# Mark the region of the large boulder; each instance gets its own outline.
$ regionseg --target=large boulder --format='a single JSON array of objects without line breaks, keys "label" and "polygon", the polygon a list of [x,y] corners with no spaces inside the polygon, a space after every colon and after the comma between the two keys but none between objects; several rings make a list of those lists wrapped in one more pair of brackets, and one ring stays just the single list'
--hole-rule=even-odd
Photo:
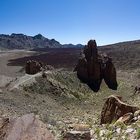
[{"label": "large boulder", "polygon": [[117,86],[116,74],[116,70],[112,62],[112,59],[107,56],[98,54],[97,45],[95,40],[90,40],[86,46],[85,47],[83,52],[84,54],[82,58],[80,58],[78,63],[74,71],[77,71],[77,75],[80,80],[88,84],[91,89],[96,92],[100,89],[100,86],[102,81],[103,78],[110,89],[116,90],[118,85]]},{"label": "large boulder", "polygon": [[[131,114],[127,114],[127,113],[131,113],[134,114],[138,109],[139,111],[139,108],[135,106],[129,105],[123,102],[121,97],[112,95],[108,97],[103,107],[101,114],[101,122],[99,123],[103,124],[112,123],[110,122],[115,121],[119,119],[120,120],[127,121],[130,117],[131,119]],[[120,118],[121,117],[123,118]]]},{"label": "large boulder", "polygon": [[52,134],[50,133],[46,127],[46,125],[42,122],[33,114],[26,114],[28,115],[24,115],[21,117],[12,119],[6,118],[0,118],[0,140],[54,140],[54,138]]},{"label": "large boulder", "polygon": [[27,74],[35,74],[41,71],[41,69],[43,66],[44,65],[40,62],[34,61],[35,60],[30,60],[26,62],[25,70]]}]

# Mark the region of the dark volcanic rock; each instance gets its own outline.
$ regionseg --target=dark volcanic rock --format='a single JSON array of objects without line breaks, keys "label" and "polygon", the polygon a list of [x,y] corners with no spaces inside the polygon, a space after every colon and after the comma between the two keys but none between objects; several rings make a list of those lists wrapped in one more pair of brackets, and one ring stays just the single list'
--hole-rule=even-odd
[{"label": "dark volcanic rock", "polygon": [[83,53],[84,53],[84,57],[80,58],[78,63],[74,71],[77,71],[77,75],[80,80],[88,84],[90,87],[91,88],[96,92],[100,89],[100,87],[102,79],[104,79],[109,88],[116,90],[118,85],[117,86],[116,74],[116,70],[112,62],[111,58],[105,55],[100,55],[98,54],[97,45],[95,40],[91,40],[87,43],[89,44],[85,46]]},{"label": "dark volcanic rock", "polygon": [[86,82],[88,79],[88,73],[87,64],[87,60],[84,58],[80,58],[82,59],[79,59],[78,65],[76,67],[74,71],[77,71],[77,76],[84,82]]},{"label": "dark volcanic rock", "polygon": [[35,60],[30,60],[26,62],[25,70],[27,74],[35,74],[41,71],[41,69],[43,66],[44,65],[40,62],[34,61]]},{"label": "dark volcanic rock", "polygon": [[102,77],[107,85],[108,85],[108,87],[114,90],[117,90],[117,86],[118,86],[116,78],[116,70],[113,63],[112,64],[112,59],[111,58],[107,56],[103,56],[102,62],[101,66],[102,64],[101,70],[102,68]]}]

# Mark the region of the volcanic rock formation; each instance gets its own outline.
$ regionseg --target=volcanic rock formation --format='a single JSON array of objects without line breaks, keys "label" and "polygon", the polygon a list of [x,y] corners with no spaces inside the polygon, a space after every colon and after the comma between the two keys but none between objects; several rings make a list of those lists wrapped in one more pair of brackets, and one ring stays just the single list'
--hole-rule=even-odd
[{"label": "volcanic rock formation", "polygon": [[92,90],[96,92],[100,89],[100,86],[102,81],[103,78],[105,82],[108,86],[110,88],[114,90],[117,90],[117,86],[118,86],[116,78],[116,70],[112,62],[112,59],[106,55],[100,55],[98,54],[97,45],[95,40],[90,40],[86,46],[85,47],[83,53],[84,56],[81,58],[80,58],[78,63],[74,71],[77,71],[77,75],[79,79],[83,82],[87,83]]},{"label": "volcanic rock formation", "polygon": [[117,120],[125,123],[125,122],[127,123],[131,119],[133,118],[133,114],[138,110],[139,110],[139,108],[135,106],[129,105],[123,102],[122,103],[122,98],[118,96],[119,97],[115,96],[112,95],[108,97],[103,107],[101,114],[101,122],[99,123],[103,124],[112,123],[110,122],[115,121]]},{"label": "volcanic rock formation", "polygon": [[27,74],[35,74],[41,71],[41,69],[43,66],[44,65],[40,62],[34,61],[35,60],[30,60],[26,62],[25,70]]}]

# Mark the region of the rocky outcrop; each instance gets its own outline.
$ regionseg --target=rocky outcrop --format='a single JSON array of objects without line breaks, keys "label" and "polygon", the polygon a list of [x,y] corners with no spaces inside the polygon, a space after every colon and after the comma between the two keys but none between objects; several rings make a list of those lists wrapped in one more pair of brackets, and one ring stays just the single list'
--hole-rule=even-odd
[{"label": "rocky outcrop", "polygon": [[68,132],[64,135],[63,140],[91,140],[90,133],[90,131],[71,131],[69,132]]},{"label": "rocky outcrop", "polygon": [[99,123],[104,124],[111,123],[113,121],[117,121],[119,118],[119,122],[121,120],[122,122],[126,122],[127,123],[131,120],[132,120],[134,112],[135,113],[138,109],[139,111],[139,108],[135,106],[129,105],[123,102],[122,103],[122,98],[118,96],[119,97],[115,96],[112,95],[108,97],[103,107],[101,114],[101,122]]},{"label": "rocky outcrop", "polygon": [[34,61],[35,60],[30,60],[26,62],[25,70],[27,74],[35,74],[41,71],[41,69],[43,66],[44,65],[40,62]]},{"label": "rocky outcrop", "polygon": [[24,115],[21,117],[12,119],[6,118],[1,118],[0,121],[0,140],[54,140],[54,138],[52,134],[47,130],[46,125],[42,122],[33,114],[26,114],[28,115]]},{"label": "rocky outcrop", "polygon": [[40,62],[33,60],[29,60],[26,62],[25,71],[27,74],[32,74],[30,75],[35,74],[41,71],[42,71],[43,74],[47,69],[47,71],[51,71],[54,70],[54,67],[50,65],[46,65],[41,62]]},{"label": "rocky outcrop", "polygon": [[118,85],[117,86],[116,74],[116,70],[112,62],[112,59],[109,57],[105,55],[100,55],[98,54],[97,45],[95,40],[90,40],[86,46],[85,47],[83,53],[84,53],[82,58],[80,58],[78,63],[74,71],[77,71],[77,75],[80,80],[86,83],[96,92],[100,89],[100,86],[101,84],[103,78],[105,82],[108,86],[108,87],[114,90],[116,90]]},{"label": "rocky outcrop", "polygon": [[62,134],[63,136],[63,140],[91,140],[90,127],[90,125],[84,124],[70,124],[68,128],[69,130],[68,132],[68,130]]}]

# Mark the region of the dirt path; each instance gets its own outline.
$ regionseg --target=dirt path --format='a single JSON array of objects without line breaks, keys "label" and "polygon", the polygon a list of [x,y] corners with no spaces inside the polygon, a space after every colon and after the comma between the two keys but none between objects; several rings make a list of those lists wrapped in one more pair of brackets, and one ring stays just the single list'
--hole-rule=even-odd
[{"label": "dirt path", "polygon": [[[34,78],[40,77],[42,74],[42,72],[32,75],[25,74],[25,75],[17,79],[9,84],[8,89],[11,91],[15,89],[20,89],[22,85],[23,86],[28,85],[28,87],[31,83],[32,84],[36,82],[36,79]],[[51,72],[52,71],[49,71],[45,72],[45,74],[50,74]]]},{"label": "dirt path", "polygon": [[22,67],[20,66],[9,66],[8,64],[10,60],[19,58],[32,55],[35,53],[33,52],[32,52],[24,50],[13,50],[11,51],[1,51],[0,54],[0,88],[1,92],[3,89],[4,91],[6,87],[10,85],[9,84],[13,82],[14,81],[15,81],[25,74],[24,72],[21,72]]}]

